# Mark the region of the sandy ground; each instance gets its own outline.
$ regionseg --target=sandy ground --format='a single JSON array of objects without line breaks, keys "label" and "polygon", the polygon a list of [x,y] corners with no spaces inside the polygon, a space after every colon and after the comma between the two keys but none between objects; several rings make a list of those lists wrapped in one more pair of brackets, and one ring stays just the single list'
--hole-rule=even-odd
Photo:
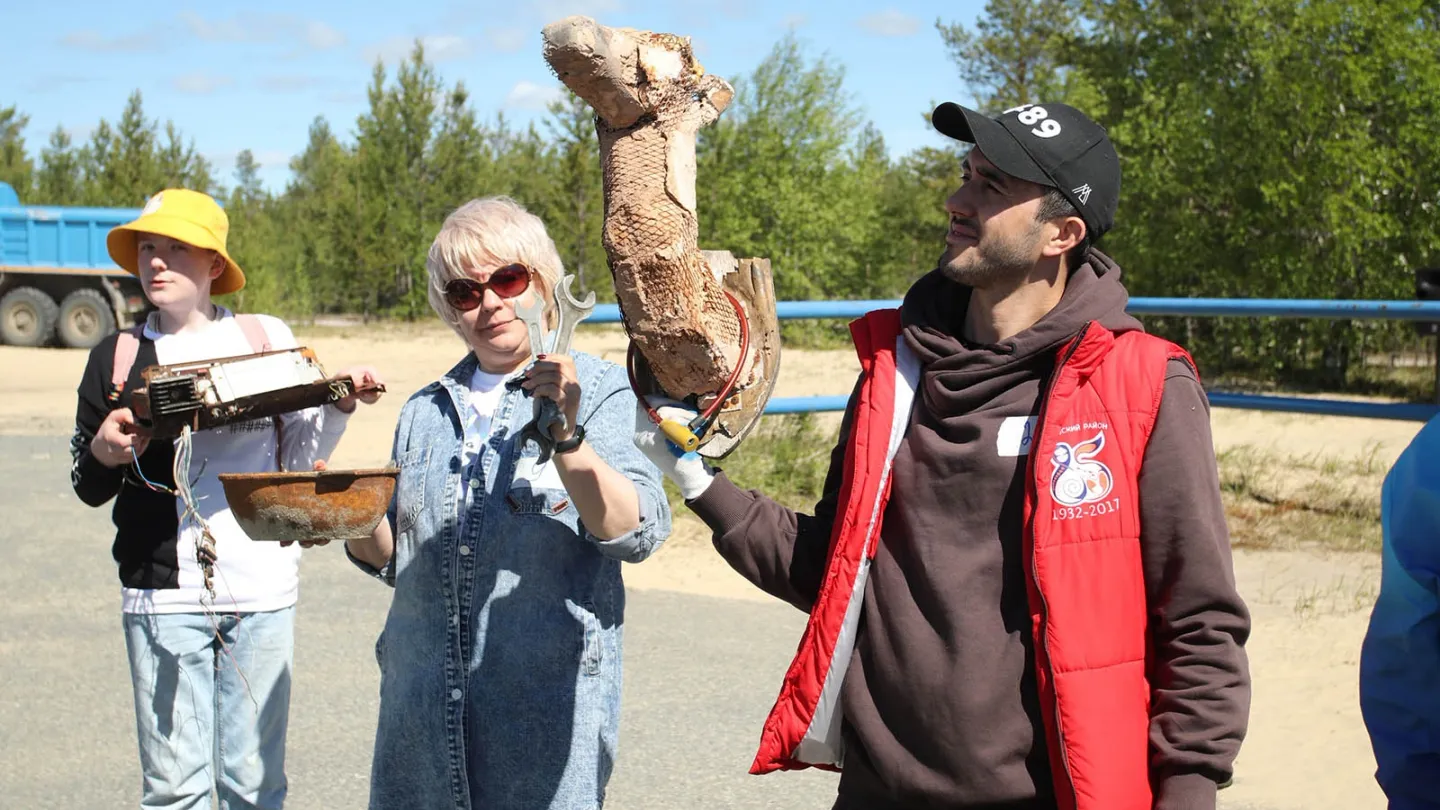
[{"label": "sandy ground", "polygon": [[[1237,765],[1236,786],[1222,793],[1222,806],[1355,810],[1385,806],[1372,779],[1374,764],[1356,701],[1359,646],[1378,582],[1378,561],[1371,555],[1323,555],[1305,552],[1241,552],[1236,555],[1237,580],[1254,614],[1254,633],[1248,648],[1255,680],[1250,732]],[[383,327],[301,330],[301,342],[313,348],[328,371],[362,363],[377,366],[390,391],[377,406],[362,409],[353,419],[331,467],[375,466],[387,462],[395,418],[406,397],[448,369],[463,353],[457,337],[440,327]],[[1250,445],[1288,455],[1373,456],[1388,465],[1419,429],[1418,423],[1217,410],[1211,420],[1217,448]],[[0,347],[0,376],[8,391],[0,401],[0,434],[63,435],[73,430],[74,388],[85,366],[85,352],[54,349],[34,350]],[[679,516],[673,538],[650,562],[626,569],[629,587],[739,599],[767,599],[728,569],[711,550],[702,527],[689,516]],[[786,350],[775,396],[849,393],[859,367],[852,353]],[[598,327],[576,334],[577,349],[621,362],[626,342],[619,329]]]}]

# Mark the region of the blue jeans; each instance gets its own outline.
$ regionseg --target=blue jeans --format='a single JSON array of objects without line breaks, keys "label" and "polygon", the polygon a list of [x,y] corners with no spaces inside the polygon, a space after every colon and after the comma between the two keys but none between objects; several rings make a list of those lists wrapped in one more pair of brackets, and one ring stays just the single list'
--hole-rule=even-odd
[{"label": "blue jeans", "polygon": [[217,794],[221,810],[282,808],[287,789],[284,761],[293,658],[294,606],[273,612],[232,614],[122,614],[132,677],[143,778],[141,808],[209,808],[212,791]]}]

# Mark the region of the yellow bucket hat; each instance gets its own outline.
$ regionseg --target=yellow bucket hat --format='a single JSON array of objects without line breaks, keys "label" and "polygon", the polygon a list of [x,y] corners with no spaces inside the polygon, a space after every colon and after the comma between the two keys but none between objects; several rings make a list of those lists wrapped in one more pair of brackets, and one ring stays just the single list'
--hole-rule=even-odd
[{"label": "yellow bucket hat", "polygon": [[112,229],[107,236],[107,249],[113,261],[128,272],[138,276],[138,233],[148,233],[166,236],[193,246],[218,252],[226,260],[226,268],[211,286],[211,293],[217,295],[239,291],[245,285],[245,276],[238,264],[229,256],[226,248],[229,226],[227,215],[213,198],[203,193],[185,189],[165,189],[149,199],[138,219]]}]

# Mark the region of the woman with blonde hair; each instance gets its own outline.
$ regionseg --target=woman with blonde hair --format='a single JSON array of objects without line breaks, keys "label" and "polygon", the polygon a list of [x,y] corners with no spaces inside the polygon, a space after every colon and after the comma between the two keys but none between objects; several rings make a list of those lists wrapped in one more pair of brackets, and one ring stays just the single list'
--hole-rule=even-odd
[{"label": "woman with blonde hair", "polygon": [[[411,397],[401,412],[393,452],[401,471],[390,510],[371,538],[346,544],[352,560],[394,588],[391,608],[376,648],[381,672],[380,712],[372,769],[370,808],[484,807],[488,809],[599,808],[616,754],[621,683],[621,635],[624,601],[620,562],[639,562],[653,553],[669,533],[670,516],[659,472],[633,445],[635,401],[624,368],[583,353],[532,358],[527,327],[514,310],[537,295],[549,303],[562,275],[561,261],[540,220],[506,197],[471,200],[447,217],[428,254],[429,298],[437,314],[463,339],[469,351],[449,372]],[[541,464],[536,444],[520,436],[533,411],[533,397],[551,398],[564,416],[551,459]]]}]

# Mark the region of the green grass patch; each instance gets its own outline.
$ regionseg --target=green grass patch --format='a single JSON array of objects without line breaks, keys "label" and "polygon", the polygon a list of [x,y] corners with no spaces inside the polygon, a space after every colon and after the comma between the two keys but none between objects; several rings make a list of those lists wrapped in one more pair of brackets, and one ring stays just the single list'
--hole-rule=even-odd
[{"label": "green grass patch", "polygon": [[1331,551],[1379,551],[1381,539],[1380,522],[1381,487],[1386,470],[1375,446],[1362,456],[1348,458],[1324,455],[1281,455],[1242,445],[1218,454],[1221,489],[1234,547],[1271,550],[1316,549]]},{"label": "green grass patch", "polygon": [[[755,489],[790,508],[809,513],[819,499],[831,452],[838,438],[838,427],[830,428],[835,419],[823,420],[814,414],[764,416],[760,423],[732,454],[717,464],[735,484],[745,489]],[[666,489],[673,510],[683,510],[683,502],[674,486],[667,481]]]},{"label": "green grass patch", "polygon": [[[1217,456],[1222,495],[1233,547],[1246,549],[1352,551],[1378,552],[1380,545],[1380,492],[1387,467],[1375,446],[1356,458],[1327,455],[1284,455],[1263,451],[1248,445],[1228,449]],[[719,464],[739,487],[758,490],[789,508],[808,513],[819,498],[837,435],[834,421],[806,415],[765,417],[736,452]],[[684,505],[673,485],[666,484],[672,507],[681,511]]]}]

